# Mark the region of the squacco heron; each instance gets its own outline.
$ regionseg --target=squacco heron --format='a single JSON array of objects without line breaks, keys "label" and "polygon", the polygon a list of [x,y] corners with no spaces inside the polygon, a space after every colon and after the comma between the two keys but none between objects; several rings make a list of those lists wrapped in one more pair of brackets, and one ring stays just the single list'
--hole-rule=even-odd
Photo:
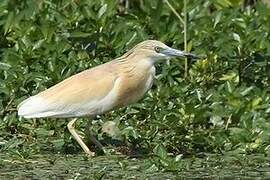
[{"label": "squacco heron", "polygon": [[[137,101],[142,98],[145,93],[151,88],[155,74],[155,69],[154,65],[158,60],[173,57],[185,57],[196,58],[195,55],[171,48],[159,41],[153,40],[147,40],[138,44],[130,50],[120,57],[103,64],[84,71],[70,77],[44,91],[30,97],[18,105],[18,115],[27,118],[42,118],[46,117],[61,118],[73,118],[67,125],[69,131],[82,148],[89,156],[93,156],[94,152],[90,151],[89,149],[75,130],[74,125],[77,117],[93,117],[97,115],[100,115],[114,109],[128,105]],[[102,148],[102,146],[91,133],[90,138],[98,147]],[[87,122],[88,126],[91,124]]]}]

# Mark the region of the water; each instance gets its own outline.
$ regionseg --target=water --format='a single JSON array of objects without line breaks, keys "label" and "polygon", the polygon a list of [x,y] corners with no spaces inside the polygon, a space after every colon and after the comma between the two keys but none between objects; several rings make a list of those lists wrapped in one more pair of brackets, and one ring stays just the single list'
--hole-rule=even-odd
[{"label": "water", "polygon": [[234,155],[230,154],[224,155],[208,155],[202,158],[185,158],[180,160],[181,166],[177,171],[167,171],[161,168],[159,169],[146,158],[142,158],[138,159],[121,156],[101,156],[88,159],[83,155],[41,154],[32,156],[28,159],[24,159],[8,154],[0,154],[0,179],[82,179],[162,179],[186,179],[184,178],[208,179],[270,179],[270,158],[261,154],[245,155]]}]

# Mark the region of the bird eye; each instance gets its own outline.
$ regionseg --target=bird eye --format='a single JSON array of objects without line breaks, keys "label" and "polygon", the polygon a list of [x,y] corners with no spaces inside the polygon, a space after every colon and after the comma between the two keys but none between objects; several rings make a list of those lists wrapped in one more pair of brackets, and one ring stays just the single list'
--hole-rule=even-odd
[{"label": "bird eye", "polygon": [[162,49],[161,48],[161,47],[156,46],[155,49],[156,52],[159,53],[160,53]]}]

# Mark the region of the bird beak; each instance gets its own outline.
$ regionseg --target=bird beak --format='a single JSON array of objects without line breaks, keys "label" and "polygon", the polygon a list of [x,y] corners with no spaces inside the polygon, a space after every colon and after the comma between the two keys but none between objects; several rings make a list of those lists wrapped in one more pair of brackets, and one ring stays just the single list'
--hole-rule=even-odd
[{"label": "bird beak", "polygon": [[175,57],[185,57],[191,59],[199,59],[201,58],[193,54],[184,52],[183,51],[171,48],[166,48],[168,49],[164,49],[161,53],[162,53],[168,56]]}]

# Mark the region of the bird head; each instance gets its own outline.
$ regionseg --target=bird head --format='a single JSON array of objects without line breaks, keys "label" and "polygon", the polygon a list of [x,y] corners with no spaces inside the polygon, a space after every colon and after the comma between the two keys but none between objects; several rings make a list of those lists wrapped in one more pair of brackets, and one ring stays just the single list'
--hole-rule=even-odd
[{"label": "bird head", "polygon": [[145,56],[154,61],[161,59],[166,59],[174,57],[178,57],[182,58],[186,57],[192,59],[199,59],[199,57],[193,54],[184,52],[180,50],[174,49],[170,47],[159,41],[153,40],[147,40],[138,44],[133,48],[129,51],[132,51],[132,53],[137,55],[146,57]]}]

